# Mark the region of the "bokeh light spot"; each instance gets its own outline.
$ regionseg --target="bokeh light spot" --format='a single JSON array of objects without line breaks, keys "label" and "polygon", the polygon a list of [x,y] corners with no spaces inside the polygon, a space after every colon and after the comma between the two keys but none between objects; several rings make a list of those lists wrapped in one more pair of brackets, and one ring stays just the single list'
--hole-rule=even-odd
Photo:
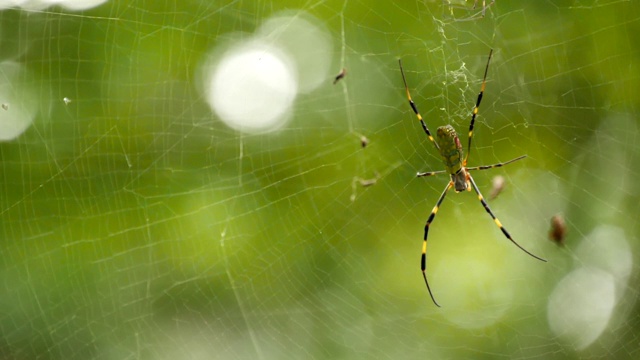
[{"label": "bokeh light spot", "polygon": [[38,106],[33,93],[25,84],[26,72],[23,66],[11,61],[0,63],[0,74],[3,80],[0,84],[0,101],[2,104],[2,110],[0,110],[0,141],[8,141],[16,138],[29,128],[33,121],[38,110]]},{"label": "bokeh light spot", "polygon": [[105,3],[109,0],[11,0],[7,1],[0,1],[0,9],[11,8],[19,6],[29,10],[41,10],[53,6],[58,5],[70,10],[85,10],[93,8]]},{"label": "bokeh light spot", "polygon": [[616,285],[616,295],[619,300],[628,288],[628,283],[633,267],[633,261],[631,248],[622,229],[612,226],[606,225],[602,225],[597,227],[582,240],[576,251],[576,259],[581,264],[588,264],[608,272],[614,277]]},{"label": "bokeh light spot", "polygon": [[297,80],[295,76],[295,67],[289,59],[278,49],[257,41],[253,41],[238,48],[234,48],[225,53],[220,61],[212,70],[206,90],[208,103],[223,122],[232,128],[248,132],[260,132],[274,130],[283,125],[289,117],[290,110],[297,93]]},{"label": "bokeh light spot", "polygon": [[612,275],[595,267],[581,267],[568,274],[558,283],[550,296],[548,303],[548,320],[551,330],[557,335],[572,345],[578,350],[584,349],[599,337],[605,329],[610,319],[615,303],[614,279]]},{"label": "bokeh light spot", "polygon": [[331,37],[321,22],[305,12],[297,11],[295,12],[284,12],[273,16],[264,23],[257,31],[257,35],[265,39],[268,43],[277,45],[286,52],[297,64],[297,74],[300,92],[307,93],[315,89],[323,83],[327,82],[330,77],[331,55],[333,46]]}]

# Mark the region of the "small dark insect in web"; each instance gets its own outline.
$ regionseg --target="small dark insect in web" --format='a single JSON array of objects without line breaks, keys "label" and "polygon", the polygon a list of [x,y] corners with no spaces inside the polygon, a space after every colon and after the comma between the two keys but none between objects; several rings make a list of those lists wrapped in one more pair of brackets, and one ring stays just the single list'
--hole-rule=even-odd
[{"label": "small dark insect in web", "polygon": [[564,218],[561,214],[555,214],[551,219],[549,235],[549,239],[560,246],[563,246],[567,230],[567,227]]},{"label": "small dark insect in web", "polygon": [[347,72],[345,68],[343,68],[340,72],[335,78],[333,82],[334,85],[340,80],[344,78],[345,77]]},{"label": "small dark insect in web", "polygon": [[360,137],[360,143],[362,148],[366,148],[369,143],[369,139],[363,135],[363,136]]}]

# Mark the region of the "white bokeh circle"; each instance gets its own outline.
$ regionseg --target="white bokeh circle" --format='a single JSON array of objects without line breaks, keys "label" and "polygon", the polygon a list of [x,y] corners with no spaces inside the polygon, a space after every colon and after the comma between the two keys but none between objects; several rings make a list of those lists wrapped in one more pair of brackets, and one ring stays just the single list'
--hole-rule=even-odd
[{"label": "white bokeh circle", "polygon": [[295,67],[288,57],[277,48],[259,41],[251,41],[238,47],[234,47],[221,56],[221,60],[210,69],[210,75],[205,84],[208,103],[221,120],[229,126],[240,131],[253,132],[261,132],[275,130],[284,124],[289,117],[292,104],[297,94],[297,82]]}]

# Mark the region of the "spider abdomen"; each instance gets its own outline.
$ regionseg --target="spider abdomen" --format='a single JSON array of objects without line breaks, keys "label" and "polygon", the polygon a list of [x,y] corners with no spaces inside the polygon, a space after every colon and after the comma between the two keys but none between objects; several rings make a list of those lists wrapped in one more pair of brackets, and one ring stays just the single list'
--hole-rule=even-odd
[{"label": "spider abdomen", "polygon": [[446,125],[437,128],[437,136],[436,140],[438,145],[439,151],[445,166],[450,174],[454,174],[462,168],[462,164],[463,152],[461,143],[455,130],[451,125]]}]

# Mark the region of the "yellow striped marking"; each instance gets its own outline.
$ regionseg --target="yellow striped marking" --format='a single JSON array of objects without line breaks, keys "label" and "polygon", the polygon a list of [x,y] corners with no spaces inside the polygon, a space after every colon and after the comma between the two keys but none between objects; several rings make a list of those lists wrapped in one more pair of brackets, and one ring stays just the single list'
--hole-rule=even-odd
[{"label": "yellow striped marking", "polygon": [[502,228],[503,227],[500,221],[496,218],[495,217],[494,221],[498,227]]},{"label": "yellow striped marking", "polygon": [[425,254],[426,253],[426,249],[427,243],[426,241],[423,241],[422,252],[422,254]]}]

